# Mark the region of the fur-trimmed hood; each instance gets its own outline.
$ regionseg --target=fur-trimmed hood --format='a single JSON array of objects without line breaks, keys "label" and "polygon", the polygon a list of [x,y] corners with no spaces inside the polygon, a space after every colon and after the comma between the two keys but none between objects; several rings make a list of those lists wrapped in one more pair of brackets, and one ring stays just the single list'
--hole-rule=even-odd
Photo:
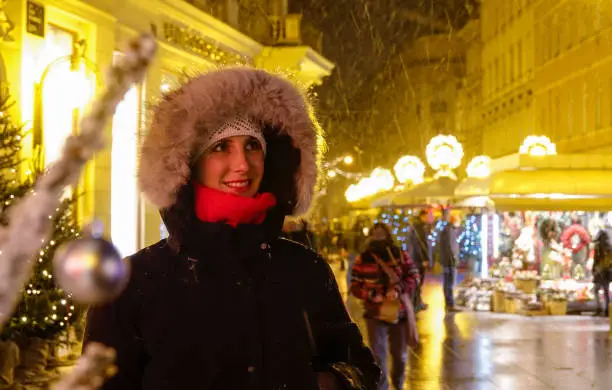
[{"label": "fur-trimmed hood", "polygon": [[274,193],[285,214],[304,214],[311,205],[318,176],[320,154],[323,148],[322,131],[313,114],[312,108],[305,93],[287,79],[264,71],[247,68],[227,68],[206,73],[191,79],[178,89],[166,95],[154,109],[153,120],[144,140],[138,174],[139,184],[147,199],[162,210],[176,204],[178,191],[191,180],[193,160],[208,132],[215,130],[226,121],[238,115],[247,117],[262,124],[268,149],[261,189]]}]

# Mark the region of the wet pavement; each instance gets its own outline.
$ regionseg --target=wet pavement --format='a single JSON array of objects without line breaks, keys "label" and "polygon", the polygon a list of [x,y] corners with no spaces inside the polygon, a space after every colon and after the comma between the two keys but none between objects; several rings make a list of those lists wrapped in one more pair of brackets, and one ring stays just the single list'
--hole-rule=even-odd
[{"label": "wet pavement", "polygon": [[[460,390],[518,389],[522,390],[541,389],[612,389],[612,339],[609,335],[609,323],[606,319],[587,316],[534,317],[484,312],[468,312],[446,315],[444,311],[442,288],[440,281],[430,277],[425,286],[425,300],[431,306],[428,310],[418,314],[418,323],[421,345],[411,351],[408,365],[407,382],[404,389],[419,390],[455,389]],[[361,304],[350,296],[348,302],[349,311],[365,333],[365,324],[362,318]],[[341,291],[346,292],[346,274],[336,266],[334,270],[338,278]]]}]

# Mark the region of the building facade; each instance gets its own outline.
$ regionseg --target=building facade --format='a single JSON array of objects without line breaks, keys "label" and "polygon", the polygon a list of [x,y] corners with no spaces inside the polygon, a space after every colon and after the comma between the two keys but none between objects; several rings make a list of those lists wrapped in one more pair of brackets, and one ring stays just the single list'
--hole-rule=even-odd
[{"label": "building facade", "polygon": [[482,66],[483,74],[482,83],[482,112],[484,124],[483,133],[483,153],[493,157],[498,157],[516,152],[525,136],[536,133],[533,83],[535,75],[535,26],[534,11],[536,0],[489,0],[481,2]]},{"label": "building facade", "polygon": [[534,8],[536,63],[534,89],[536,104],[536,124],[539,132],[548,136],[555,142],[560,153],[584,152],[605,153],[612,151],[612,4],[608,2],[589,2],[569,0],[540,0]]},{"label": "building facade", "polygon": [[453,132],[464,147],[465,156],[463,161],[468,161],[472,158],[483,153],[483,127],[484,123],[482,109],[482,79],[483,75],[481,63],[482,53],[481,28],[479,19],[473,19],[457,33],[459,39],[465,42],[465,74],[461,80],[457,95],[455,113],[456,117]]},{"label": "building facade", "polygon": [[[78,214],[82,223],[96,217],[104,223],[107,234],[125,255],[160,239],[160,218],[157,211],[145,202],[137,188],[136,176],[139,147],[148,118],[147,107],[180,83],[182,78],[224,64],[246,64],[270,70],[287,72],[306,85],[318,84],[332,72],[333,65],[312,48],[302,45],[299,39],[299,15],[288,15],[282,1],[259,0],[261,6],[278,14],[267,14],[268,25],[262,22],[246,28],[236,1],[217,2],[216,10],[235,26],[218,19],[203,10],[203,2],[176,0],[18,0],[8,2],[0,0],[0,16],[5,16],[8,23],[0,22],[0,87],[16,101],[13,117],[20,119],[29,135],[24,141],[24,153],[30,157],[42,146],[45,163],[51,163],[58,155],[65,136],[77,130],[78,120],[103,82],[104,72],[121,54],[121,49],[128,40],[143,32],[153,32],[159,43],[158,55],[143,83],[130,91],[119,107],[107,132],[109,147],[98,153],[83,175],[79,190],[84,195],[79,199]],[[266,43],[278,45],[266,46],[245,33],[248,28],[254,29],[253,35],[261,37],[272,34]]]},{"label": "building facade", "polygon": [[423,154],[430,139],[439,134],[455,133],[457,129],[457,101],[466,70],[465,64],[466,44],[462,39],[457,36],[453,35],[451,40],[446,34],[424,36],[417,39],[410,49],[410,53],[406,65],[407,80],[404,89],[408,95],[406,101],[409,114],[407,118],[406,128],[408,132],[407,136],[410,140],[409,144],[415,147],[414,153]]}]

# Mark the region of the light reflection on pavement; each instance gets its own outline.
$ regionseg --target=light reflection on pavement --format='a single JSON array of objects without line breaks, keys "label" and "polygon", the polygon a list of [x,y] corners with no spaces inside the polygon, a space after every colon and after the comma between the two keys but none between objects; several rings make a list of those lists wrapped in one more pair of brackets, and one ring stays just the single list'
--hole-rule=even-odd
[{"label": "light reflection on pavement", "polygon": [[[498,389],[502,390],[561,389],[612,389],[612,344],[609,335],[609,323],[606,319],[587,316],[534,317],[484,312],[468,312],[446,315],[444,311],[442,288],[440,281],[429,276],[424,289],[425,301],[430,305],[429,310],[418,314],[418,326],[422,345],[410,352],[410,361],[408,365],[408,381],[404,389],[417,390],[436,390],[440,389],[481,390]],[[360,301],[348,296],[348,307],[354,319],[365,332]],[[347,293],[346,272],[333,265],[341,292]]]}]

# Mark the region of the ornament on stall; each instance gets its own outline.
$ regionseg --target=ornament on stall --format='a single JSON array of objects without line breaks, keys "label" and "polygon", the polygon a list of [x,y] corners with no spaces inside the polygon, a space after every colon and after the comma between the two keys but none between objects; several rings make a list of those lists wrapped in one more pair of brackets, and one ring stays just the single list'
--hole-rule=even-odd
[{"label": "ornament on stall", "polygon": [[100,224],[95,223],[90,226],[88,234],[83,237],[67,243],[58,249],[53,261],[55,274],[60,285],[78,301],[85,304],[98,304],[110,301],[117,297],[124,289],[129,279],[130,273],[129,262],[124,261],[112,243],[102,238],[102,229]]},{"label": "ornament on stall", "polygon": [[581,264],[577,264],[574,268],[574,270],[573,275],[575,280],[580,281],[578,280],[583,280],[586,278],[586,274],[584,268]]},{"label": "ornament on stall", "polygon": [[573,254],[576,254],[589,245],[590,241],[591,241],[589,233],[587,231],[582,225],[575,223],[570,226],[564,230],[560,238],[564,248],[570,249]]},{"label": "ornament on stall", "polygon": [[535,252],[534,229],[530,226],[521,229],[521,232],[512,249],[512,255],[513,259],[519,259],[526,263],[534,263],[536,259]]}]

